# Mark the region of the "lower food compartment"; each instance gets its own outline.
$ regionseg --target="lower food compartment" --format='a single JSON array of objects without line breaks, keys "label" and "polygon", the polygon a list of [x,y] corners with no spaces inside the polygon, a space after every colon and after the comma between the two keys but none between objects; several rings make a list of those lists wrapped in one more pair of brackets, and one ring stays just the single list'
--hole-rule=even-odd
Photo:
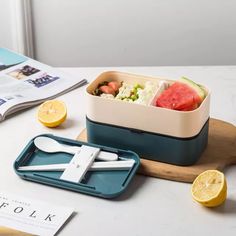
[{"label": "lower food compartment", "polygon": [[97,144],[102,145],[106,145],[118,148],[127,150],[131,150],[139,154],[142,158],[168,163],[170,164],[186,166],[195,164],[197,162],[207,145],[208,140],[209,118],[199,133],[199,134],[193,137],[189,138],[178,138],[144,131],[131,129],[107,124],[97,122],[93,121],[86,117],[86,123],[88,142]]}]

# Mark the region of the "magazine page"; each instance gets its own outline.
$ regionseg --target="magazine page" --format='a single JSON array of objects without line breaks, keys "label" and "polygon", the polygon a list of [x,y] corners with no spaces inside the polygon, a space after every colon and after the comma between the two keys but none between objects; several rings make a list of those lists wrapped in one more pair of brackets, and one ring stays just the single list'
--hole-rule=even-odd
[{"label": "magazine page", "polygon": [[69,91],[77,87],[84,85],[87,81],[83,79],[66,75],[62,71],[21,55],[15,53],[3,48],[0,48],[0,113],[3,120],[7,114],[8,115],[22,109],[40,103],[45,100],[53,98]]},{"label": "magazine page", "polygon": [[20,196],[17,194],[0,191],[0,236],[31,236],[35,235],[46,236],[51,236],[56,235],[59,230],[64,226],[73,215],[74,210],[69,207],[56,205],[36,199],[27,198],[23,196]]}]

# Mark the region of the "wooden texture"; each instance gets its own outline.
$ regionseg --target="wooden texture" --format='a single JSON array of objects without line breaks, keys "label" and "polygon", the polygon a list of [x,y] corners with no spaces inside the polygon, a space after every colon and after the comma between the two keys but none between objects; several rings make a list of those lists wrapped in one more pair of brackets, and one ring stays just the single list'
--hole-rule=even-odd
[{"label": "wooden texture", "polygon": [[[236,127],[229,123],[220,120],[214,119],[210,119],[209,128],[209,132],[208,145],[206,149],[199,160],[195,165],[189,166],[178,166],[155,161],[148,160],[141,157],[141,165],[138,172],[141,174],[149,176],[161,178],[183,182],[191,182],[202,172],[209,169],[216,169],[222,171],[225,167],[236,163]],[[87,141],[87,134],[85,128],[77,138],[78,140],[83,141]]]}]

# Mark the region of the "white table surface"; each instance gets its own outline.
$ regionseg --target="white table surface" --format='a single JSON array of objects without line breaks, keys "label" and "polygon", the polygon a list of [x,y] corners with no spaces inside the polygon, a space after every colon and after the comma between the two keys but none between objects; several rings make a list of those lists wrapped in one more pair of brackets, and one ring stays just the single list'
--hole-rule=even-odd
[{"label": "white table surface", "polygon": [[[108,200],[27,181],[20,179],[15,173],[12,166],[14,161],[31,138],[39,134],[48,133],[75,139],[85,126],[85,112],[86,108],[84,86],[60,97],[68,106],[68,119],[62,126],[55,129],[45,128],[36,120],[36,113],[37,107],[31,108],[12,117],[0,123],[0,142],[1,146],[0,159],[0,189],[23,196],[42,200],[51,203],[73,207],[77,213],[60,232],[59,235],[66,236],[82,235],[87,236],[100,235],[104,236],[139,235],[193,235],[236,235],[236,166],[228,167],[225,171],[228,184],[228,194],[227,201],[220,207],[213,209],[204,208],[192,200],[190,192],[190,184],[136,175],[125,193],[116,199]],[[151,76],[163,77],[175,80],[182,76],[188,77],[195,81],[206,85],[212,92],[210,116],[236,124],[236,66],[218,66],[216,67],[131,67],[109,68],[61,68],[66,72],[78,77],[78,79],[85,78],[91,81],[102,72],[108,70],[115,70]]]}]

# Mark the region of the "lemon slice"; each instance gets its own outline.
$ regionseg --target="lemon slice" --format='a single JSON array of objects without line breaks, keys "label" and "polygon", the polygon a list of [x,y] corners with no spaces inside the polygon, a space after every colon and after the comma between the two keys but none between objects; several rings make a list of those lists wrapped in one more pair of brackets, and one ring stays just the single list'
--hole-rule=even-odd
[{"label": "lemon slice", "polygon": [[194,181],[192,185],[191,191],[193,199],[203,205],[207,207],[214,207],[218,206],[224,202],[226,198],[227,194],[227,185],[225,177],[223,173],[219,171],[215,170],[207,170],[200,174]]},{"label": "lemon slice", "polygon": [[61,101],[57,100],[49,100],[40,105],[39,109],[38,110],[38,120],[44,125],[48,127],[55,127],[59,125],[63,122],[65,121],[67,115],[67,111],[65,103]]}]

